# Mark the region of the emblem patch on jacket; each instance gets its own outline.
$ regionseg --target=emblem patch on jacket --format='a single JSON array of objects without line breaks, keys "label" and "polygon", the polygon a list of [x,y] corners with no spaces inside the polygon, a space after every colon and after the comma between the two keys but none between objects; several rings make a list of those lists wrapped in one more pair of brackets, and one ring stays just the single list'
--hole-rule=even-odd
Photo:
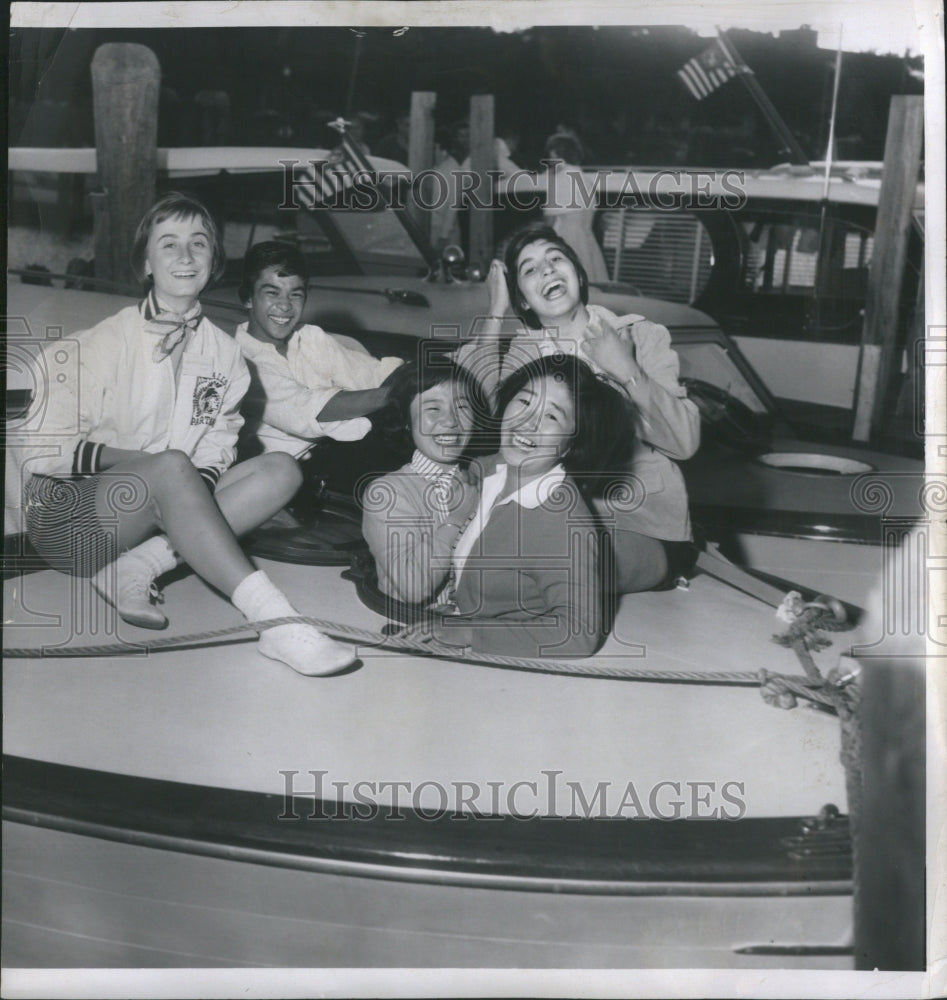
[{"label": "emblem patch on jacket", "polygon": [[222,403],[224,393],[228,380],[222,375],[216,373],[209,376],[197,376],[192,402],[192,408],[191,425],[213,425]]}]

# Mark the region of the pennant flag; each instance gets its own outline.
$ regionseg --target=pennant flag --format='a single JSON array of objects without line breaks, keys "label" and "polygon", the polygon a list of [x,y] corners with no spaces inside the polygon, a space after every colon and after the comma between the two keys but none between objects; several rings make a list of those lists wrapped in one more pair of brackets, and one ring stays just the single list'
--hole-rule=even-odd
[{"label": "pennant flag", "polygon": [[737,63],[718,38],[709,47],[687,62],[677,73],[684,84],[695,99],[700,100],[704,99],[730,79],[743,72],[752,72],[747,66]]},{"label": "pennant flag", "polygon": [[332,204],[339,206],[343,204],[343,193],[352,186],[357,177],[362,184],[368,183],[374,186],[376,182],[375,174],[367,157],[358,143],[345,129],[349,123],[340,118],[328,124],[341,134],[340,142],[328,160],[313,162],[299,170],[295,193],[305,207],[310,208]]}]

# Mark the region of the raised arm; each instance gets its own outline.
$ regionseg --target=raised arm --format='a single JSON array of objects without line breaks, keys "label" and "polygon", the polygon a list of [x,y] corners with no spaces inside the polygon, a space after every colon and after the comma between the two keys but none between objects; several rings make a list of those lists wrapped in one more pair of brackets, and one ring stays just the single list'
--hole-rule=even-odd
[{"label": "raised arm", "polygon": [[622,384],[639,410],[640,420],[637,430],[642,440],[674,460],[683,460],[691,457],[698,449],[700,442],[700,416],[696,405],[686,397],[686,391],[679,381],[679,357],[671,346],[670,334],[664,326],[643,319],[618,331],[597,315],[590,327],[591,335],[585,343],[585,352],[600,368]]},{"label": "raised arm", "polygon": [[491,403],[495,402],[501,374],[501,338],[504,320],[510,312],[510,303],[503,262],[495,258],[491,263],[486,282],[489,298],[487,314],[478,318],[473,340],[461,347],[455,356],[455,361],[469,370],[476,376]]}]

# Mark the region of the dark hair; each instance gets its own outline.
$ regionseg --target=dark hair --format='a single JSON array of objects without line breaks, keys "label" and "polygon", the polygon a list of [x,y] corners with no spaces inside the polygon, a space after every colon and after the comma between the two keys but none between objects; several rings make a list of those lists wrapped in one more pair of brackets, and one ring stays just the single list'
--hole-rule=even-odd
[{"label": "dark hair", "polygon": [[534,311],[526,306],[519,291],[517,265],[520,254],[529,244],[540,241],[546,241],[558,247],[566,256],[575,268],[579,283],[580,298],[583,305],[587,304],[589,295],[587,273],[577,254],[569,244],[560,237],[552,227],[544,223],[530,223],[513,232],[507,240],[503,253],[508,290],[512,307],[529,327],[536,329],[540,328],[541,324]]},{"label": "dark hair", "polygon": [[304,254],[296,247],[286,242],[278,241],[265,241],[253,245],[247,252],[244,259],[242,277],[238,290],[238,295],[241,303],[246,303],[252,298],[255,284],[264,271],[269,268],[275,268],[278,276],[283,277],[299,276],[303,281],[304,287],[308,282],[308,271]]},{"label": "dark hair", "polygon": [[500,384],[497,397],[498,411],[501,418],[507,407],[521,390],[532,381],[550,377],[565,384],[571,391],[575,409],[575,434],[569,449],[561,460],[565,469],[581,485],[588,486],[599,473],[619,470],[620,466],[630,458],[635,439],[634,426],[637,411],[630,399],[605,377],[596,375],[589,365],[571,355],[557,353],[538,358],[517,369]]},{"label": "dark hair", "polygon": [[385,382],[390,390],[388,402],[376,419],[388,444],[403,460],[407,460],[413,453],[415,447],[412,433],[411,406],[417,396],[440,384],[452,382],[457,384],[460,392],[470,398],[471,404],[477,407],[478,389],[476,381],[468,369],[455,363],[444,351],[443,343],[439,344],[433,349],[427,349],[426,341],[419,344],[419,360],[408,362],[396,370]]},{"label": "dark hair", "polygon": [[561,159],[573,165],[581,165],[584,158],[584,152],[580,143],[575,137],[564,133],[555,133],[546,140],[545,151],[547,157]]},{"label": "dark hair", "polygon": [[147,283],[150,279],[145,270],[148,240],[154,227],[168,219],[185,219],[195,216],[200,218],[208,233],[212,246],[212,257],[210,283],[219,278],[223,273],[226,262],[226,258],[216,225],[208,209],[194,197],[176,191],[172,191],[159,198],[144,215],[137,227],[131,251],[131,264],[136,277],[143,283]]},{"label": "dark hair", "polygon": [[[447,149],[461,163],[470,153],[470,140],[469,135],[470,123],[468,118],[460,118],[449,126],[450,137]],[[467,138],[463,139],[463,132],[467,132]]]}]

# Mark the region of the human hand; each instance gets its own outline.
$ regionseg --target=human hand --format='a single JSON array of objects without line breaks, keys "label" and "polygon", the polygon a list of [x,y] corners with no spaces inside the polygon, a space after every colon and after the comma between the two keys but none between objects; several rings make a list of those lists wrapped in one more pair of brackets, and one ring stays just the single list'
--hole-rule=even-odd
[{"label": "human hand", "polygon": [[495,258],[491,261],[486,281],[489,294],[489,317],[502,317],[509,311],[511,306],[506,278],[506,270],[504,265],[499,259]]},{"label": "human hand", "polygon": [[631,346],[620,338],[620,334],[605,320],[597,316],[591,319],[586,328],[586,337],[582,344],[582,351],[595,365],[610,376],[623,383],[639,378],[641,374],[641,370],[634,358]]}]

